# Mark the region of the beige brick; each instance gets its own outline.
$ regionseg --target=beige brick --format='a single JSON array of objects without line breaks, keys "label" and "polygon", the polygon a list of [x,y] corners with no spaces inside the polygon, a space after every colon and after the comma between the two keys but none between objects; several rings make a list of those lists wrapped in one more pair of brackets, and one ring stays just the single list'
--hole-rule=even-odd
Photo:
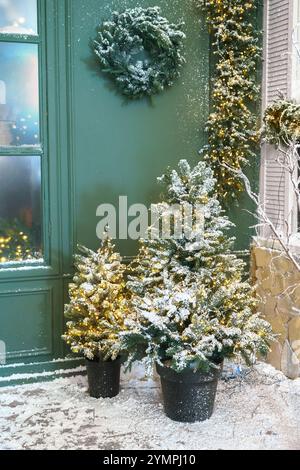
[{"label": "beige brick", "polygon": [[279,370],[281,370],[281,363],[282,347],[280,343],[276,342],[273,342],[271,346],[271,350],[269,354],[268,353],[267,361],[274,367]]},{"label": "beige brick", "polygon": [[266,291],[265,288],[264,290],[261,284],[257,284],[256,287],[256,293],[259,299],[263,302],[263,298],[264,300],[265,296],[267,296],[271,295],[270,291]]},{"label": "beige brick", "polygon": [[[281,295],[285,290],[284,276],[280,274],[275,275],[273,274],[268,278],[269,286],[270,287],[268,287],[272,294],[275,296]],[[263,281],[262,284],[263,288],[265,288],[264,283]]]},{"label": "beige brick", "polygon": [[295,306],[295,305],[291,297],[287,294],[285,294],[277,297],[277,305],[276,307],[281,314],[291,315],[292,313],[292,311]]},{"label": "beige brick", "polygon": [[259,310],[270,323],[275,334],[278,335],[277,341],[272,344],[271,351],[268,356],[268,360],[273,366],[282,371],[288,377],[293,379],[300,376],[300,274],[285,254],[280,255],[278,251],[260,247],[254,247],[252,252],[255,278],[257,282],[257,293],[260,300],[259,306]]},{"label": "beige brick", "polygon": [[267,293],[268,291],[272,292],[273,287],[274,283],[274,280],[270,273],[269,275],[264,276],[259,282],[259,286]]},{"label": "beige brick", "polygon": [[[292,319],[288,324],[288,333],[289,341],[293,349],[294,349],[293,344],[295,342],[299,342],[298,347],[299,350],[300,348],[300,316]],[[297,348],[297,346],[294,347]]]},{"label": "beige brick", "polygon": [[273,315],[266,315],[266,318],[270,323],[275,334],[278,335],[277,340],[282,346],[287,339],[288,337],[288,327],[286,321],[286,317],[284,316],[282,317],[279,313],[275,311]]},{"label": "beige brick", "polygon": [[277,298],[271,295],[266,295],[268,296],[265,296],[263,300],[264,300],[265,310],[268,316],[269,315],[273,315],[275,312],[276,307],[277,303]]},{"label": "beige brick", "polygon": [[289,313],[290,319],[297,317],[299,317],[300,315],[300,309],[296,307],[299,307],[297,306],[293,306],[290,311]]},{"label": "beige brick", "polygon": [[289,287],[289,291],[292,292],[294,288],[295,287],[299,285],[300,285],[300,273],[299,273],[295,270],[294,270],[291,272],[283,271],[283,273],[287,287]]},{"label": "beige brick", "polygon": [[253,250],[255,261],[256,266],[259,267],[263,267],[268,266],[270,262],[272,257],[272,253],[270,249],[258,247],[254,247]]},{"label": "beige brick", "polygon": [[294,307],[295,306],[300,306],[300,285],[296,286],[298,287],[293,288],[290,295],[292,299]]},{"label": "beige brick", "polygon": [[255,271],[256,279],[258,282],[262,281],[268,277],[270,273],[265,269],[263,268],[260,268]]},{"label": "beige brick", "polygon": [[293,272],[295,269],[291,261],[283,254],[277,254],[277,253],[272,257],[271,264],[271,270],[274,269],[277,271],[284,273],[289,272]]},{"label": "beige brick", "polygon": [[284,374],[289,378],[291,379],[295,379],[299,377],[300,375],[300,362],[297,356],[292,349],[288,341],[285,341],[282,352],[281,359],[281,369]]}]

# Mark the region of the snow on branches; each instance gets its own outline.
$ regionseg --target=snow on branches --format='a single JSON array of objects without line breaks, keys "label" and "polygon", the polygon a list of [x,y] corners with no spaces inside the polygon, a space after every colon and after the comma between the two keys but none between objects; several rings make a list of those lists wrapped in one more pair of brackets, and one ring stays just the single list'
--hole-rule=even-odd
[{"label": "snow on branches", "polygon": [[221,207],[214,193],[215,182],[211,169],[200,161],[195,168],[191,168],[186,160],[181,160],[177,170],[169,170],[160,180],[165,186],[165,204],[201,204],[204,216],[202,231],[192,231],[187,238],[183,233],[182,238],[156,239],[147,239],[142,241],[138,259],[132,264],[127,286],[132,295],[131,304],[131,314],[126,321],[128,331],[123,334],[123,341],[129,353],[129,364],[138,359],[144,359],[149,364],[155,362],[169,366],[178,371],[191,367],[198,370],[203,370],[215,367],[226,357],[243,356],[248,363],[253,363],[257,354],[267,352],[269,342],[272,338],[270,325],[256,313],[257,304],[254,291],[248,282],[243,281],[244,273],[244,263],[231,252],[234,240],[225,233],[233,224],[223,215]]}]

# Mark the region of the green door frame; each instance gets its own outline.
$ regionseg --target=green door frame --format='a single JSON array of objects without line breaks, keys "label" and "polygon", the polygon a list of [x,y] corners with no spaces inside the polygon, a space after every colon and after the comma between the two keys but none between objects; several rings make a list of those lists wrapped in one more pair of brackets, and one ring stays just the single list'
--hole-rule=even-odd
[{"label": "green door frame", "polygon": [[[43,237],[44,261],[38,262],[0,266],[0,313],[9,323],[10,317],[9,312],[1,310],[1,301],[3,305],[19,296],[18,312],[22,313],[18,327],[30,335],[30,325],[26,321],[26,308],[32,305],[32,300],[38,296],[43,305],[45,317],[50,315],[47,346],[31,351],[24,351],[21,347],[9,357],[5,365],[0,366],[0,386],[30,380],[27,376],[15,377],[15,374],[46,373],[45,378],[48,372],[73,367],[79,361],[64,359],[66,352],[61,337],[64,328],[63,307],[65,293],[72,271],[72,254],[74,249],[72,223],[72,207],[73,195],[71,154],[69,146],[71,142],[69,138],[70,121],[68,87],[68,66],[69,62],[67,42],[68,41],[67,2],[60,0],[38,0],[38,15],[39,37],[30,37],[28,42],[39,44],[40,113],[41,123],[42,150],[38,151],[34,148],[27,148],[25,154],[30,155],[42,155]],[[9,150],[0,148],[0,155],[17,155],[19,150],[14,148]],[[1,35],[1,39],[12,42],[21,39],[18,35]],[[14,373],[15,380],[9,382],[8,377]]]}]

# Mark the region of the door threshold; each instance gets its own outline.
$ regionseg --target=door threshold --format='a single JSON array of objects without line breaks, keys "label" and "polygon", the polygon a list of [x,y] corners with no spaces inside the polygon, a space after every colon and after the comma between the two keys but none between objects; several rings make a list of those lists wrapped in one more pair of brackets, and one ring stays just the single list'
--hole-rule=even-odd
[{"label": "door threshold", "polygon": [[0,367],[0,388],[18,385],[49,381],[62,377],[78,375],[86,375],[86,370],[84,364],[84,360],[81,358],[67,358],[65,359],[55,360],[41,363],[4,365]]}]

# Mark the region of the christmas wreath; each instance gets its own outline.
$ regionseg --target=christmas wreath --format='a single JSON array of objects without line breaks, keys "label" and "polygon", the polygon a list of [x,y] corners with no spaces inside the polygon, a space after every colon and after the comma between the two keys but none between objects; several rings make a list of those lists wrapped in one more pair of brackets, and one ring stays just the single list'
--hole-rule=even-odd
[{"label": "christmas wreath", "polygon": [[279,146],[280,144],[287,145],[294,143],[300,144],[300,105],[288,100],[281,96],[280,98],[267,107],[264,114],[262,136],[266,142]]},{"label": "christmas wreath", "polygon": [[160,7],[139,8],[127,9],[122,13],[114,12],[111,20],[103,22],[99,29],[97,38],[94,42],[95,52],[99,60],[102,71],[108,74],[114,79],[118,89],[121,93],[133,99],[154,95],[162,91],[173,84],[180,74],[180,69],[185,61],[182,52],[183,43],[185,36],[182,30],[182,24],[172,24],[165,18],[161,16]]}]

